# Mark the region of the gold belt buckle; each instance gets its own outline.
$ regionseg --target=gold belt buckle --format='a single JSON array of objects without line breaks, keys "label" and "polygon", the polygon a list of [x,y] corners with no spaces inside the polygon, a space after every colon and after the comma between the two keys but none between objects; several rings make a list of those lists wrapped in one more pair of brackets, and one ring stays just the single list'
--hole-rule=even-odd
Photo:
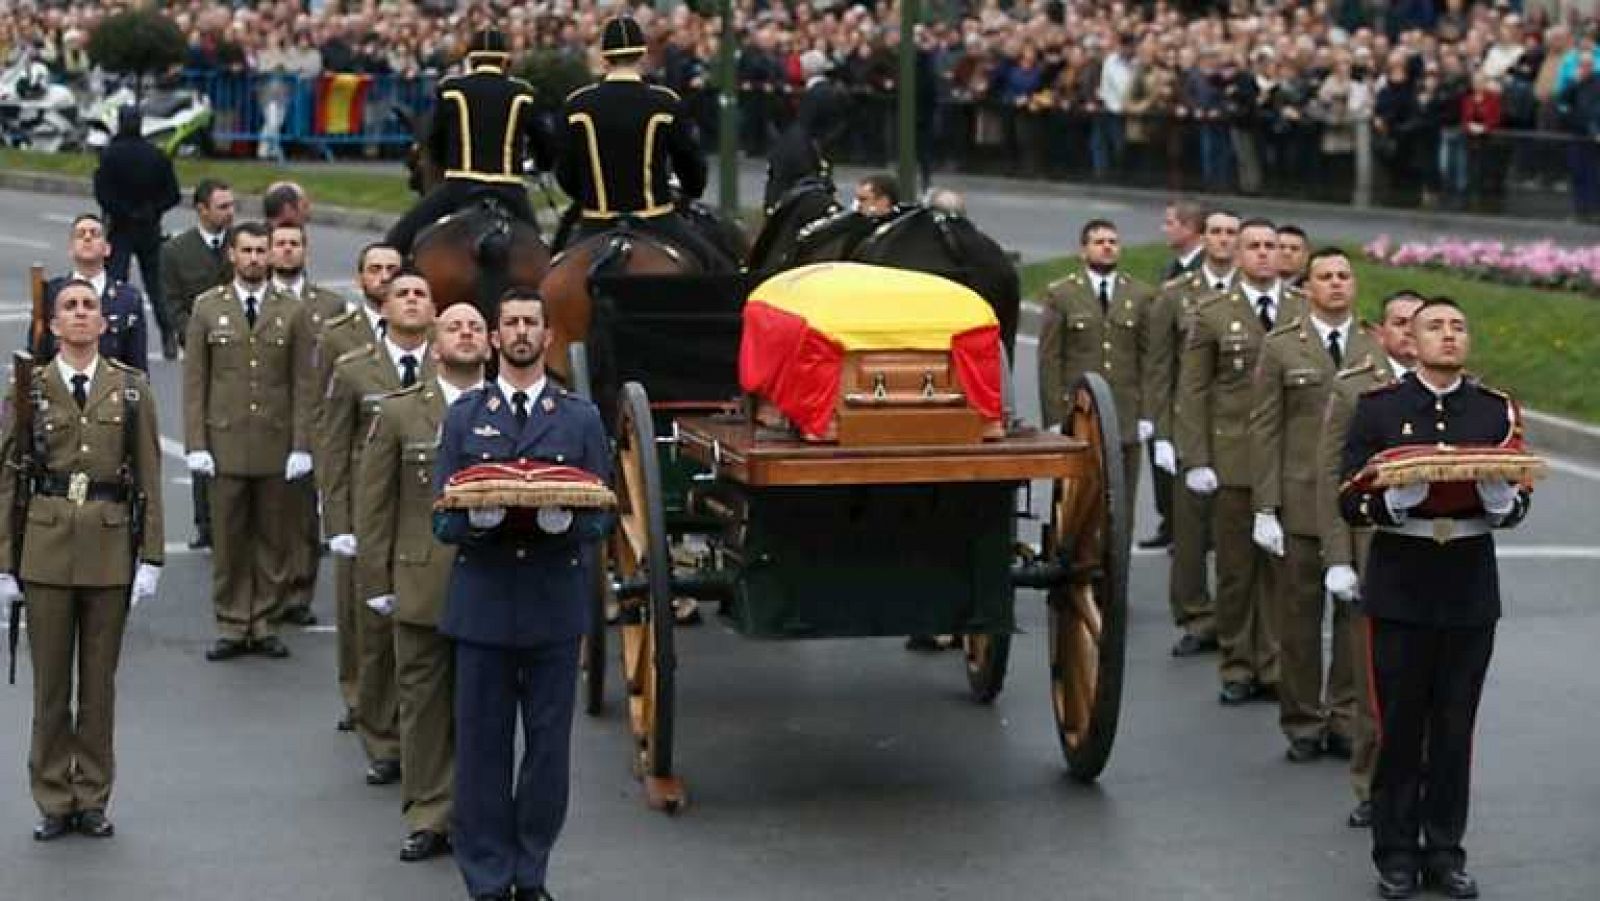
[{"label": "gold belt buckle", "polygon": [[83,505],[87,499],[90,481],[89,476],[83,472],[76,472],[70,475],[67,494],[68,500],[77,505]]},{"label": "gold belt buckle", "polygon": [[1454,519],[1442,517],[1432,520],[1433,539],[1440,545],[1448,543],[1454,536],[1456,523]]}]

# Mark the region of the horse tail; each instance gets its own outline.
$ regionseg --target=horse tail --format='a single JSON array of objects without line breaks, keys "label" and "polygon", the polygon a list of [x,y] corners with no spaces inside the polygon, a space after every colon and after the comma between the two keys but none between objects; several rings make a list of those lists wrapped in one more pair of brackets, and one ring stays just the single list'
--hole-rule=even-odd
[{"label": "horse tail", "polygon": [[509,287],[509,265],[510,251],[513,241],[511,220],[496,216],[494,221],[476,239],[473,249],[473,255],[478,265],[480,277],[478,281],[477,302],[480,311],[492,322],[492,314],[497,310],[499,301]]}]

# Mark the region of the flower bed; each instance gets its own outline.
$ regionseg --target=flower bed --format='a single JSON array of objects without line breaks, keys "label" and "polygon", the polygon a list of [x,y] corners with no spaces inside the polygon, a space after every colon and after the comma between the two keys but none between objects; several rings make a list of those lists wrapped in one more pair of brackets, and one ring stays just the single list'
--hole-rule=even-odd
[{"label": "flower bed", "polygon": [[1393,243],[1387,235],[1382,235],[1363,247],[1368,259],[1387,265],[1425,267],[1504,284],[1579,291],[1591,295],[1600,295],[1600,245],[1565,248],[1548,241],[1509,245],[1498,241],[1472,241],[1450,238],[1437,239],[1432,242]]}]

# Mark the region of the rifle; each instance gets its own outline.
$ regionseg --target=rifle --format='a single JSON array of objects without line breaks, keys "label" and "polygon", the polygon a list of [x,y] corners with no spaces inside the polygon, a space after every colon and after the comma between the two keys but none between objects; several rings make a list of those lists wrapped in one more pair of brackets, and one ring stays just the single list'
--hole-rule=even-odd
[{"label": "rifle", "polygon": [[[12,372],[11,421],[9,425],[13,448],[12,459],[4,462],[14,470],[11,475],[15,480],[11,527],[11,573],[20,579],[28,506],[34,470],[38,436],[35,426],[35,416],[40,388],[35,379],[34,357],[26,351],[16,351],[13,355]],[[20,596],[10,602],[8,613],[8,684],[15,684],[17,648],[25,599]]]},{"label": "rifle", "polygon": [[27,348],[34,358],[42,360],[48,357],[43,352],[43,341],[49,333],[47,328],[49,316],[46,300],[46,283],[44,266],[38,262],[30,265],[29,275],[30,281],[31,313],[28,335]]},{"label": "rifle", "polygon": [[138,389],[125,385],[123,391],[124,421],[122,462],[119,473],[126,489],[129,506],[130,575],[129,582],[130,586],[137,571],[144,530],[147,495],[138,478],[135,456],[137,446],[139,397]]}]

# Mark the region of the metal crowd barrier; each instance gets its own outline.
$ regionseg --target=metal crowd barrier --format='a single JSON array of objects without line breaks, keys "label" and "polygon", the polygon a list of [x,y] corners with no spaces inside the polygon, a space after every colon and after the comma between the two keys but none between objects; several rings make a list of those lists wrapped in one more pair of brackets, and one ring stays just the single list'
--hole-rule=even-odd
[{"label": "metal crowd barrier", "polygon": [[286,147],[301,146],[329,155],[334,147],[355,146],[370,149],[405,147],[412,137],[393,113],[396,106],[416,115],[431,110],[436,82],[434,77],[325,72],[315,76],[282,73],[209,71],[188,70],[182,74],[182,87],[198,91],[210,100],[214,116],[212,144],[220,153],[254,153],[264,157],[281,157]]}]

